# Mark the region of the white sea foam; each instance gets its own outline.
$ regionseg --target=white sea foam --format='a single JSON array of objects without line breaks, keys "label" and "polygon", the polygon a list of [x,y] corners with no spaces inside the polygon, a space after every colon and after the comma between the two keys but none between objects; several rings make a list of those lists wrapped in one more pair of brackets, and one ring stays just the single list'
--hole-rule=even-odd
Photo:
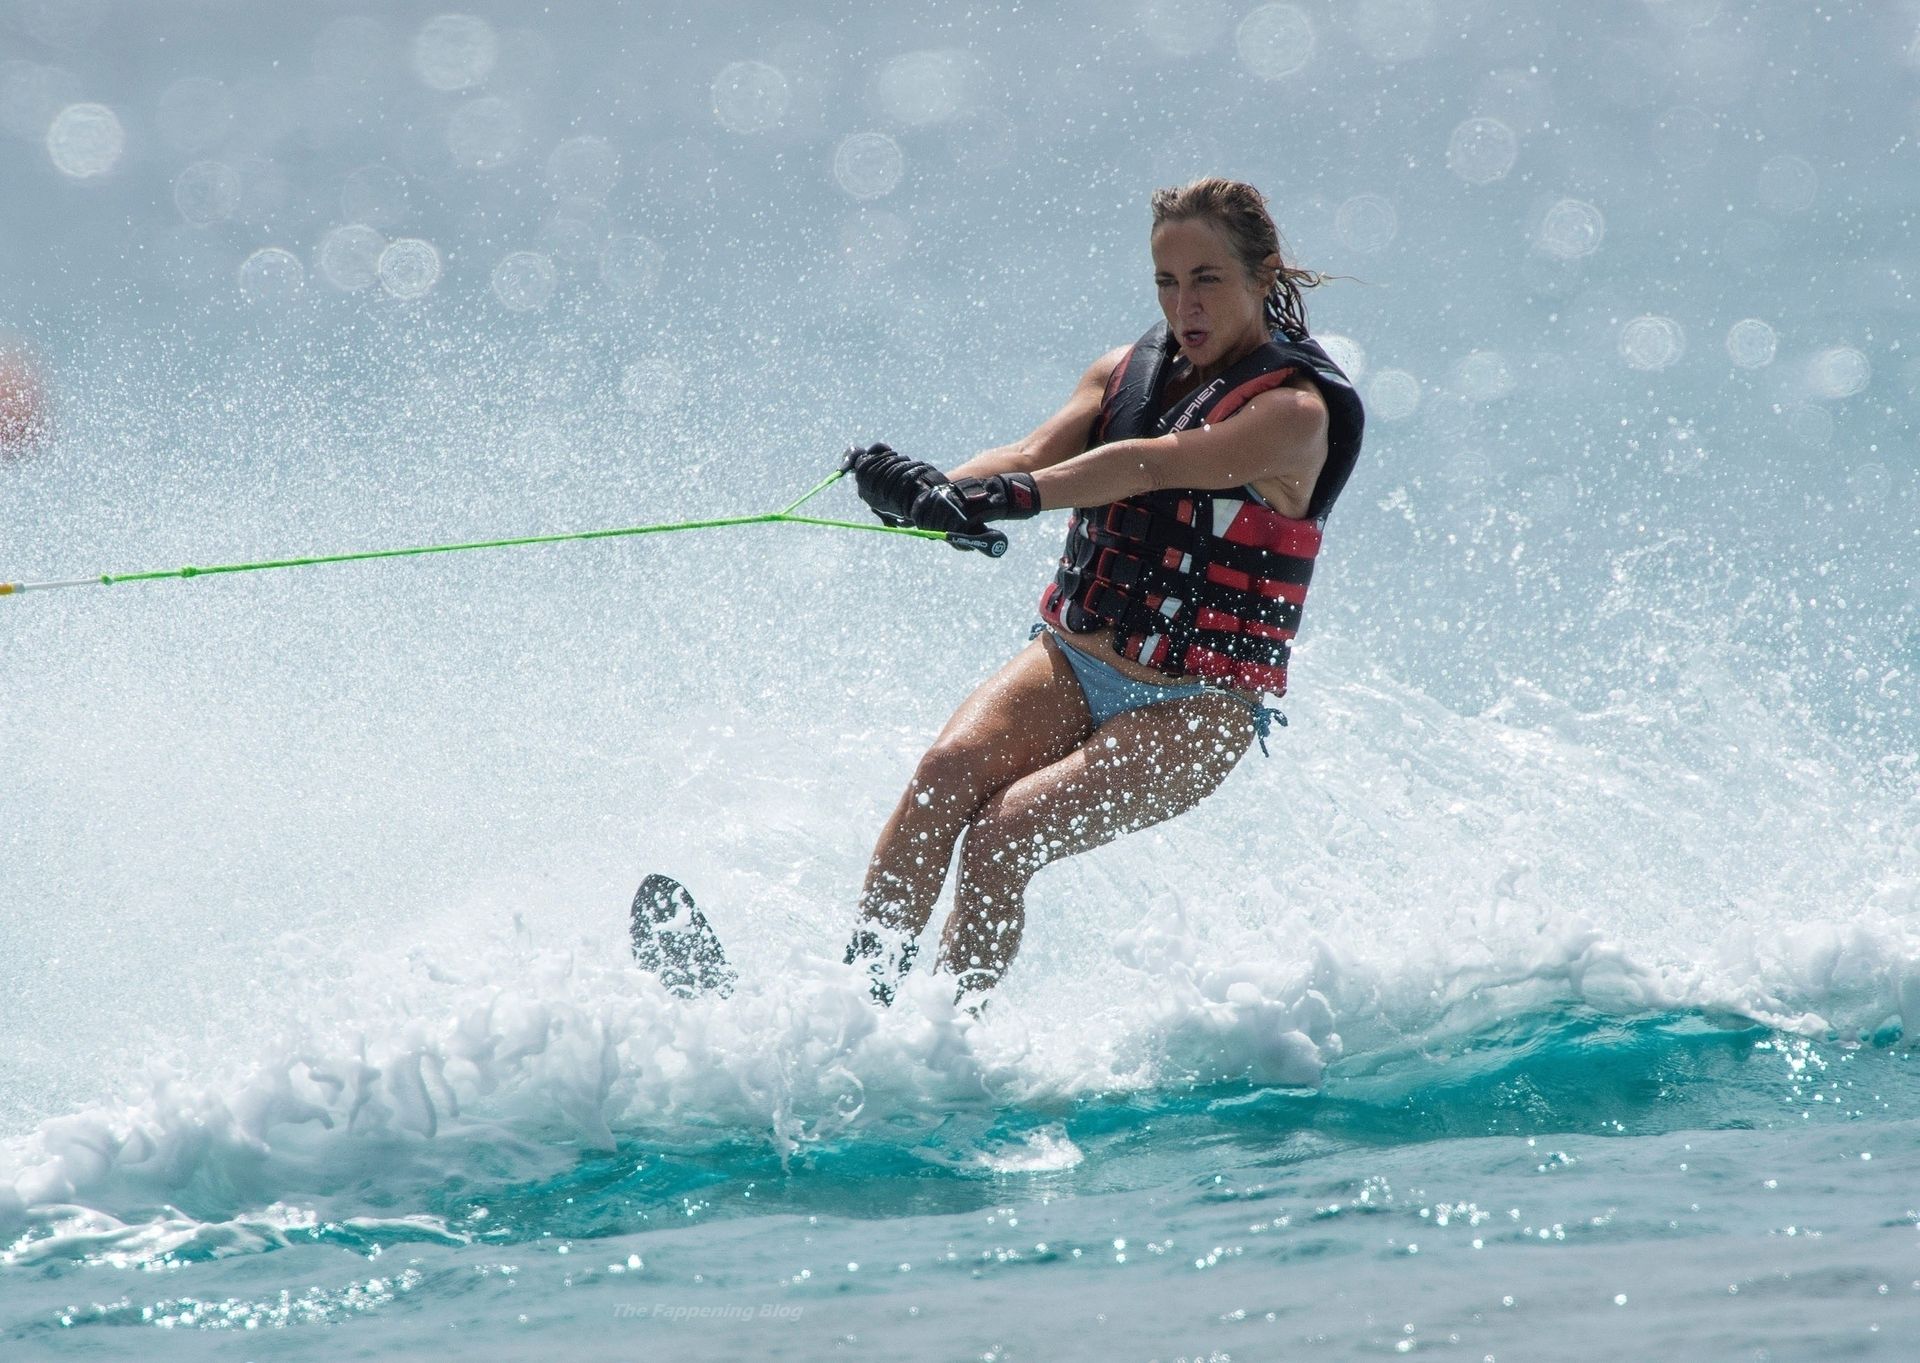
[{"label": "white sea foam", "polygon": [[[1577,1004],[1622,1017],[1676,1009],[1732,1013],[1803,1035],[1870,1032],[1920,1009],[1920,852],[1899,808],[1842,816],[1844,777],[1804,750],[1728,678],[1699,678],[1700,733],[1645,735],[1642,749],[1608,750],[1595,739],[1638,721],[1630,709],[1587,715],[1522,687],[1498,715],[1464,718],[1374,677],[1335,686],[1321,721],[1301,734],[1288,826],[1274,830],[1292,865],[1248,884],[1237,909],[1202,885],[1159,889],[1096,973],[1125,982],[1098,1007],[1032,987],[995,1000],[983,1021],[955,1009],[945,979],[916,974],[892,1011],[872,1008],[851,973],[825,956],[800,949],[729,999],[678,1000],[624,963],[615,933],[577,946],[543,945],[527,925],[476,944],[464,926],[477,906],[460,906],[408,953],[365,957],[327,989],[299,988],[301,1025],[224,1072],[154,1073],[125,1100],[46,1121],[0,1154],[0,1207],[141,1253],[200,1233],[173,1213],[119,1225],[122,1210],[179,1201],[184,1187],[242,1190],[250,1206],[298,1200],[300,1187],[379,1153],[393,1179],[431,1185],[464,1139],[525,1143],[534,1162],[548,1137],[609,1150],[624,1131],[691,1140],[716,1129],[763,1138],[785,1158],[839,1137],[923,1121],[921,1113],[1052,1102],[1191,1082],[1313,1086],[1342,1054],[1449,1042],[1515,1013]],[[1738,792],[1747,835],[1717,848],[1700,835],[1729,815],[1714,790]],[[1752,864],[1752,846],[1822,848],[1768,868]],[[1710,736],[1729,725],[1757,737],[1746,749],[1726,749]],[[220,1234],[265,1235],[238,1204]]]}]

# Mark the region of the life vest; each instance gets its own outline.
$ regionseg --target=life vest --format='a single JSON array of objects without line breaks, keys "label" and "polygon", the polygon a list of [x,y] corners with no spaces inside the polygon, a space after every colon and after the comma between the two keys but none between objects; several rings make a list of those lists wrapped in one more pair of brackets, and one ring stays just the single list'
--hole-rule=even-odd
[{"label": "life vest", "polygon": [[1072,512],[1058,571],[1041,595],[1040,612],[1052,624],[1070,633],[1090,633],[1112,625],[1114,652],[1172,675],[1197,677],[1259,692],[1285,694],[1288,662],[1327,515],[1352,472],[1361,444],[1365,412],[1352,384],[1316,340],[1278,334],[1209,383],[1162,413],[1160,396],[1177,344],[1161,322],[1134,344],[1110,377],[1087,448],[1130,438],[1150,438],[1229,418],[1253,397],[1302,372],[1315,381],[1329,409],[1328,455],[1302,518],[1288,517],[1253,500],[1253,489],[1163,489]]}]

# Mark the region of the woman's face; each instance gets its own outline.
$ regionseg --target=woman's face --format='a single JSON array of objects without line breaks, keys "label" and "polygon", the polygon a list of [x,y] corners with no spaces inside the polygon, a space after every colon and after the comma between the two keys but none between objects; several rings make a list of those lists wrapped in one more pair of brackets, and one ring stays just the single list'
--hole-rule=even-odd
[{"label": "woman's face", "polygon": [[1263,284],[1250,278],[1219,228],[1209,220],[1196,218],[1164,223],[1152,233],[1151,244],[1159,302],[1168,326],[1189,362],[1197,369],[1217,364],[1220,359],[1266,340]]}]

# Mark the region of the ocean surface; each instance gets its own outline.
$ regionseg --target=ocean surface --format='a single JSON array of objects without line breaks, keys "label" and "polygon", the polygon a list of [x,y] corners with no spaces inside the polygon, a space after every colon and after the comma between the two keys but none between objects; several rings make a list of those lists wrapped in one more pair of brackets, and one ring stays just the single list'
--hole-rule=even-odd
[{"label": "ocean surface", "polygon": [[[1264,188],[1295,261],[1340,277],[1307,294],[1309,318],[1369,403],[1367,449],[1329,528],[1271,759],[1254,750],[1197,810],[1043,872],[1015,967],[979,1019],[924,971],[883,1012],[839,963],[867,854],[915,762],[955,706],[1020,647],[1060,542],[1059,516],[1015,524],[1001,561],[884,535],[784,524],[27,593],[0,598],[0,1359],[1028,1359],[1911,1359],[1920,1317],[1920,370],[1913,187],[1920,160],[1920,6],[1699,0],[1092,4],[1023,9],[566,6],[0,0],[0,352],[41,375],[49,438],[0,449],[0,582],[35,581],[751,514],[790,504],[866,439],[950,466],[1043,420],[1091,361],[1155,320],[1145,230],[1151,189],[1215,171]],[[628,962],[626,903],[654,870],[689,884],[742,972],[732,998],[680,1001]],[[807,509],[863,517],[844,485]]]}]

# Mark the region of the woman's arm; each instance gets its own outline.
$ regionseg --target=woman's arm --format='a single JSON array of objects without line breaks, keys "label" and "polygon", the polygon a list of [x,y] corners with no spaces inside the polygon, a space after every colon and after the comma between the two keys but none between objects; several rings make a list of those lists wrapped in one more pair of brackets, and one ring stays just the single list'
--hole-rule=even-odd
[{"label": "woman's arm", "polygon": [[1094,506],[1162,488],[1224,489],[1267,480],[1283,482],[1298,497],[1294,515],[1303,513],[1327,454],[1328,415],[1323,397],[1311,387],[1279,387],[1255,396],[1227,420],[1164,436],[1111,442],[1034,472],[1042,509]]},{"label": "woman's arm", "polygon": [[1089,367],[1065,405],[1021,441],[982,452],[949,472],[950,478],[981,477],[1014,472],[1030,472],[1054,465],[1082,454],[1113,369],[1127,353],[1128,347],[1120,347],[1102,357]]}]

